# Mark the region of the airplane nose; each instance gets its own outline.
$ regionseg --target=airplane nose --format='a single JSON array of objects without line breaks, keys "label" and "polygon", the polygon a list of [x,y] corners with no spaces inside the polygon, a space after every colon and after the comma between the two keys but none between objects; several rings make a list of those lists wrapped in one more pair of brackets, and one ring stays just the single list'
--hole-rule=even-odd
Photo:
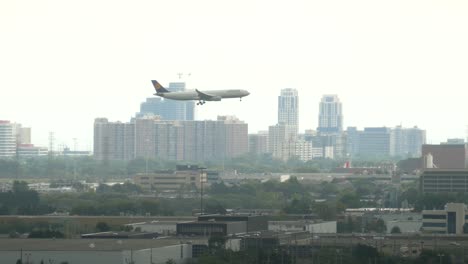
[{"label": "airplane nose", "polygon": [[250,92],[246,91],[243,92],[245,92],[245,96],[251,95],[250,94]]}]

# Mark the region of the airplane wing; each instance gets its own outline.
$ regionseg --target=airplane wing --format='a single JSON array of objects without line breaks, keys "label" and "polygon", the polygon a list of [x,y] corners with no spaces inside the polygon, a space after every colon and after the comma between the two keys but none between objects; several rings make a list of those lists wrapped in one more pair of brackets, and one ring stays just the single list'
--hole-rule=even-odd
[{"label": "airplane wing", "polygon": [[201,100],[209,101],[218,99],[220,97],[218,96],[212,95],[202,92],[200,92],[200,91],[196,89],[195,91],[196,91],[198,95]]}]

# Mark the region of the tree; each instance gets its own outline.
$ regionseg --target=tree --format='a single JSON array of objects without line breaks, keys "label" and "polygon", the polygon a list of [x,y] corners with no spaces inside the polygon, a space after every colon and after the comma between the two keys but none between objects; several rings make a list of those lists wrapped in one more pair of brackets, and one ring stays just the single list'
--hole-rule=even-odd
[{"label": "tree", "polygon": [[400,228],[398,226],[394,226],[391,230],[391,234],[400,234],[401,232]]},{"label": "tree", "polygon": [[353,248],[353,257],[357,259],[360,263],[370,263],[370,260],[373,260],[379,256],[379,254],[376,248],[366,245],[359,244]]},{"label": "tree", "polygon": [[214,235],[209,237],[208,246],[209,248],[212,252],[213,253],[220,250],[224,249],[225,243],[226,243],[226,239],[224,236],[220,235]]},{"label": "tree", "polygon": [[176,264],[176,263],[173,259],[169,259],[164,263],[167,264]]},{"label": "tree", "polygon": [[110,227],[107,223],[103,222],[98,222],[96,225],[96,230],[99,232],[103,232],[110,231]]},{"label": "tree", "polygon": [[366,228],[367,232],[371,232],[382,233],[386,232],[387,229],[385,223],[382,219],[374,219],[368,223],[367,224]]}]

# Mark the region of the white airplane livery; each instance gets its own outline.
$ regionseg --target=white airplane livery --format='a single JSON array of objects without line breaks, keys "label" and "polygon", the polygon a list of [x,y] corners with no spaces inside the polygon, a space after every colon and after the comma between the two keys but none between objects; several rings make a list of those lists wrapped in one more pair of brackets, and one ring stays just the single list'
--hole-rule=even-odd
[{"label": "white airplane livery", "polygon": [[251,93],[245,90],[216,90],[206,91],[192,90],[172,92],[166,89],[160,84],[156,80],[152,80],[152,83],[156,91],[155,95],[168,99],[177,100],[195,100],[199,101],[196,105],[203,105],[207,101],[220,101],[225,98],[240,98],[241,101],[243,97],[247,96]]}]

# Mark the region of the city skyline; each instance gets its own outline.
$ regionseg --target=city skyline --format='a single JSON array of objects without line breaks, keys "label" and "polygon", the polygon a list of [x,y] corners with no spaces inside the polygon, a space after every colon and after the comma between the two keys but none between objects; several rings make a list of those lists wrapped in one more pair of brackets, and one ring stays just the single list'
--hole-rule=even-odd
[{"label": "city skyline", "polygon": [[[294,105],[298,106],[299,96],[297,90],[292,88],[284,88],[280,90],[280,94],[277,98],[277,125],[281,124],[280,120],[287,118],[285,114],[294,116],[293,119],[296,119],[299,115],[295,109],[286,109],[280,110],[282,104],[287,103],[287,108],[290,108],[291,100],[294,100]],[[55,138],[55,133],[53,133],[54,141],[53,143],[55,151],[60,150],[68,149],[92,151],[94,142],[94,140],[85,143],[79,142],[79,139],[73,138],[73,143],[66,143],[62,140]],[[306,135],[308,131],[315,131],[320,134],[320,112],[324,105],[324,101],[328,98],[333,98],[333,104],[337,103],[339,106],[338,114],[341,119],[339,123],[341,127],[343,123],[342,102],[339,100],[338,95],[334,95],[324,94],[321,98],[320,102],[318,102],[318,109],[319,117],[317,121],[319,125],[315,128],[307,128],[298,131],[298,135]],[[389,129],[401,127],[401,125],[366,126],[365,124],[362,129],[373,128],[384,128]],[[443,143],[449,140],[463,140],[467,139],[463,137],[457,138],[451,138],[447,137],[438,142],[427,141],[427,144],[434,144]],[[145,115],[137,111],[137,113],[130,116],[130,118],[126,120],[115,120],[109,119],[113,122],[127,122],[136,117],[142,117]],[[253,132],[250,128],[248,132],[250,134],[257,134],[268,130],[272,126],[276,124],[272,124],[265,129],[261,129]],[[359,127],[350,125],[344,127],[339,133],[337,130],[337,135],[347,131],[349,128],[354,129],[361,128]],[[50,146],[50,132],[49,134],[48,141],[43,144],[34,140],[35,144],[42,147],[45,146]],[[212,119],[192,119],[199,121],[210,121],[217,120],[220,115]],[[18,122],[17,120],[6,120],[6,121],[22,125],[22,122]],[[154,97],[148,97],[146,102],[141,102],[141,104],[148,103],[148,99],[156,99],[160,100],[160,98]],[[183,82],[173,82],[170,84],[182,86]],[[29,130],[29,142],[31,142],[32,135],[30,127]],[[97,119],[102,118],[108,119],[106,117],[96,117]],[[413,126],[416,128],[419,126],[415,125]],[[329,132],[324,131],[326,135]],[[184,120],[183,118],[177,120]],[[250,125],[247,121],[246,123]]]},{"label": "city skyline", "polygon": [[468,3],[464,1],[340,1],[328,2],[308,1],[286,2],[244,1],[228,4],[214,3],[210,1],[179,1],[164,3],[143,0],[137,4],[116,3],[111,1],[81,1],[78,6],[51,0],[44,4],[33,1],[20,2],[7,0],[0,3],[0,31],[4,37],[0,45],[2,102],[0,106],[1,119],[18,122],[32,128],[33,140],[38,145],[48,146],[49,131],[55,132],[56,139],[73,147],[73,138],[77,138],[81,145],[91,146],[93,118],[104,116],[112,120],[128,120],[138,109],[139,104],[154,92],[149,80],[158,78],[163,84],[176,81],[178,72],[191,73],[186,87],[205,89],[248,89],[252,94],[241,103],[235,100],[208,104],[196,109],[199,120],[215,119],[217,115],[235,115],[249,124],[250,132],[256,132],[276,123],[276,97],[279,90],[288,87],[297,89],[301,97],[299,131],[317,128],[317,104],[323,94],[337,94],[346,107],[344,127],[417,126],[426,129],[428,142],[441,142],[449,138],[466,138],[467,121],[463,108],[468,82],[464,76],[468,69],[468,28],[462,25],[468,24]]}]

